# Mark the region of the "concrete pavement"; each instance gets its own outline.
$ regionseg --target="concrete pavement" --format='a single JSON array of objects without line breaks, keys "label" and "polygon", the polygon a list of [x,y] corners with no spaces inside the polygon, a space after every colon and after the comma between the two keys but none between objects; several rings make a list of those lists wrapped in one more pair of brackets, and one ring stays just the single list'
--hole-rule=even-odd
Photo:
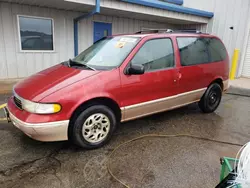
[{"label": "concrete pavement", "polygon": [[228,93],[242,95],[246,96],[250,96],[250,78],[237,78],[239,79],[231,80],[229,81],[230,89],[229,87]]},{"label": "concrete pavement", "polygon": [[235,87],[245,89],[250,89],[250,78],[237,78],[239,79],[231,80],[230,81],[230,85],[231,87]]},{"label": "concrete pavement", "polygon": [[7,94],[12,92],[12,89],[15,84],[22,79],[11,79],[9,80],[0,80],[0,94]]},{"label": "concrete pavement", "polygon": [[2,121],[5,117],[4,110],[3,112],[2,106],[6,103],[8,98],[11,94],[0,94],[0,121]]},{"label": "concrete pavement", "polygon": [[[195,103],[189,106],[121,124],[115,132],[110,143],[101,149],[87,151],[82,149],[67,142],[44,143],[35,141],[26,136],[12,125],[0,121],[0,184],[2,188],[13,187],[23,188],[72,187],[116,188],[123,187],[110,176],[107,171],[107,163],[108,157],[112,150],[118,145],[128,140],[142,135],[155,133],[158,134],[190,134],[225,141],[244,144],[249,141],[250,133],[250,129],[249,125],[250,119],[250,101],[248,97],[244,97],[225,94],[220,106],[216,112],[211,114],[202,114]],[[164,187],[193,188],[208,188],[215,187],[219,180],[220,168],[219,158],[225,156],[234,158],[240,147],[235,146],[188,138],[149,138],[135,141],[120,148],[111,160],[111,170],[123,181],[134,188],[149,187],[160,188]]]}]

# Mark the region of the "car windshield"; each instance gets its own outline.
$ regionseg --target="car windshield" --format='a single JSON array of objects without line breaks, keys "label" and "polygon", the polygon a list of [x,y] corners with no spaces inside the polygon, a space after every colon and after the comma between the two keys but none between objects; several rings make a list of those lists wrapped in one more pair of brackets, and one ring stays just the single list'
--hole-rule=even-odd
[{"label": "car windshield", "polygon": [[121,65],[121,64],[131,51],[136,45],[139,41],[141,39],[137,37],[123,36],[115,36],[117,37],[113,37],[105,38],[97,42],[74,58],[72,61],[82,64],[97,70],[109,70],[117,67]]}]

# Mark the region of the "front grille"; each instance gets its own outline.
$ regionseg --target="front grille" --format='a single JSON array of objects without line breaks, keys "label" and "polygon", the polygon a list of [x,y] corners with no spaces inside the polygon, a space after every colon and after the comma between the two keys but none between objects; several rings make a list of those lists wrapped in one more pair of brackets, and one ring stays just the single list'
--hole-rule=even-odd
[{"label": "front grille", "polygon": [[15,96],[14,97],[14,102],[17,107],[22,110],[23,110],[22,105],[22,101]]}]

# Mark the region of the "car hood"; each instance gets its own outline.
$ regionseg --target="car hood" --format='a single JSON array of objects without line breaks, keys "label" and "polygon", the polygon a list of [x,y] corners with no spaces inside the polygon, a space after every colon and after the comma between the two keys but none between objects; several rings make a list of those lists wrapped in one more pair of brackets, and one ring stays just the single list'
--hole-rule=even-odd
[{"label": "car hood", "polygon": [[68,67],[62,64],[58,64],[58,65],[52,67],[35,74],[20,82],[14,87],[14,92],[21,97],[25,99],[30,100],[35,102],[39,102],[41,100],[45,97],[61,89],[74,83],[99,73],[99,71],[85,70]]}]

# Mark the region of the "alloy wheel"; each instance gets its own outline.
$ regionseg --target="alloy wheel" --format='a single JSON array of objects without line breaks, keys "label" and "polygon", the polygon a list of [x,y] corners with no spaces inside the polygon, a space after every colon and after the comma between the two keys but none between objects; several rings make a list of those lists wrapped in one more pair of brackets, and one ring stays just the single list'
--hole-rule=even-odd
[{"label": "alloy wheel", "polygon": [[84,123],[82,129],[82,133],[85,140],[89,142],[94,144],[100,142],[106,138],[109,132],[110,128],[110,122],[109,118],[105,115],[101,113],[95,113],[87,118]]}]

